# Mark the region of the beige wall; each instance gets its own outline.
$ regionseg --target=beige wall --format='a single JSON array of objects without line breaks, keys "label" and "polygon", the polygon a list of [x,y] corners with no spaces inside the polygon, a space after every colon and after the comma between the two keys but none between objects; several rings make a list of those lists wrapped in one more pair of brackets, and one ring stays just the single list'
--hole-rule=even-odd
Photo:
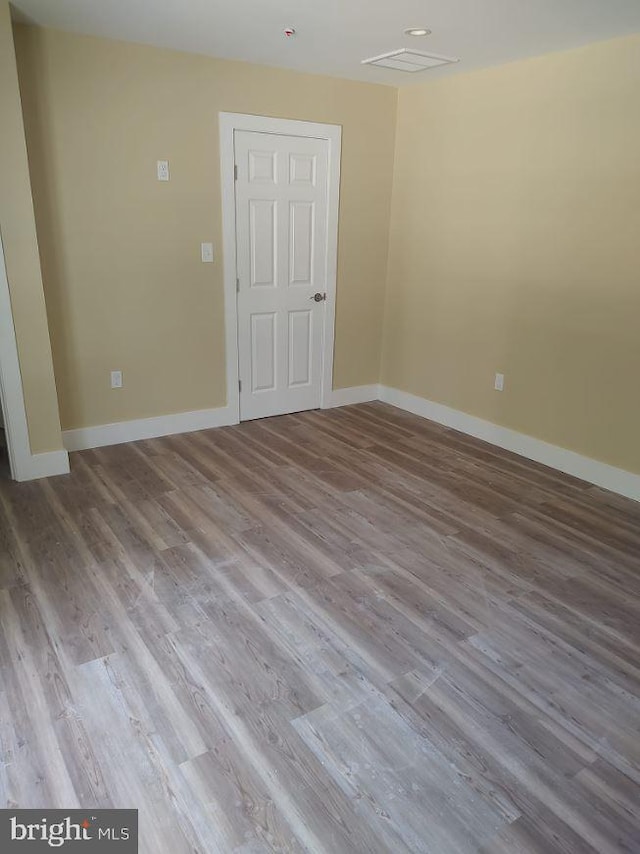
[{"label": "beige wall", "polygon": [[[397,93],[391,88],[302,74],[18,25],[16,42],[45,288],[63,427],[70,428],[223,405],[225,401],[223,298],[218,136],[218,111],[246,112],[343,125],[343,144],[334,384],[336,388],[378,382],[387,252]],[[199,261],[200,241],[213,240],[219,259],[213,266]],[[162,185],[155,178],[156,159],[170,160],[171,182]],[[109,389],[109,370],[123,369],[125,388],[113,392]]]},{"label": "beige wall", "polygon": [[11,24],[8,3],[0,0],[0,227],[7,271],[29,432],[29,437],[32,454],[62,448],[55,386],[34,219]]},{"label": "beige wall", "polygon": [[[640,358],[640,101],[640,36],[414,86],[399,93],[394,173],[397,92],[392,89],[18,26],[16,41],[48,312],[63,424],[68,428],[221,405],[225,402],[222,266],[199,263],[199,242],[212,239],[220,258],[221,234],[217,112],[247,112],[343,124],[343,152],[335,387],[382,382],[632,471],[640,472],[640,395],[636,392]],[[393,193],[382,367],[379,371],[392,176]],[[169,158],[173,180],[166,185],[155,181],[155,160]],[[109,390],[109,370],[125,371],[125,389]],[[506,373],[505,393],[492,391],[495,371]]]},{"label": "beige wall", "polygon": [[[480,72],[464,74],[402,90],[399,97],[382,382],[634,472],[640,472],[640,37],[631,37]],[[495,371],[506,373],[506,390],[501,394],[492,390]]]}]

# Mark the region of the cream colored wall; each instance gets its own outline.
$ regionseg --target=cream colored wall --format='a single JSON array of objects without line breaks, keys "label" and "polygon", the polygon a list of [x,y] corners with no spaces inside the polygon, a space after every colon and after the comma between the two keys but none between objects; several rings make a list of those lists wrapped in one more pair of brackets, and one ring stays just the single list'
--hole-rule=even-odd
[{"label": "cream colored wall", "polygon": [[62,448],[59,418],[36,235],[12,31],[8,3],[0,1],[0,226],[15,329],[31,449],[34,454]]},{"label": "cream colored wall", "polygon": [[[640,473],[640,396],[636,393],[640,354],[640,158],[640,38],[636,36],[400,90],[381,381],[628,470]],[[219,256],[221,240],[217,112],[247,112],[343,124],[343,153],[335,387],[369,384],[378,381],[397,94],[392,89],[18,26],[16,40],[46,294],[63,423],[68,428],[221,405],[225,401],[222,266],[199,263],[199,242],[213,239]],[[155,181],[155,160],[169,158],[173,180],[165,185]],[[125,371],[125,389],[109,390],[109,370]],[[43,366],[37,344],[21,354],[30,364]],[[506,392],[493,392],[494,371],[506,373]],[[30,426],[46,423],[34,410],[32,393]],[[23,256],[34,278],[34,255]],[[24,387],[38,379],[28,368]],[[58,446],[39,437],[39,449]]]},{"label": "cream colored wall", "polygon": [[[640,466],[640,37],[631,37],[403,89],[399,97],[382,382],[636,473]],[[506,389],[502,394],[492,390],[495,371],[506,373]]]},{"label": "cream colored wall", "polygon": [[[334,387],[374,383],[378,380],[390,209],[397,92],[390,88],[302,74],[18,25],[16,41],[45,288],[63,427],[71,428],[224,405],[225,381],[218,126],[218,111],[262,114],[343,125],[343,139]],[[214,265],[203,265],[199,260],[200,241],[213,240],[218,259]],[[155,177],[156,159],[170,160],[171,182],[159,183]],[[124,389],[113,391],[108,387],[111,368],[124,370]]]}]

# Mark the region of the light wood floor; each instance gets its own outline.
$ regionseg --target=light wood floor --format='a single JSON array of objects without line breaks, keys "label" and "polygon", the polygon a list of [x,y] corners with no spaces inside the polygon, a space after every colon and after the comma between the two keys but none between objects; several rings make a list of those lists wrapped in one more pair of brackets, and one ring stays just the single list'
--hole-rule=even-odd
[{"label": "light wood floor", "polygon": [[0,488],[0,793],[3,807],[136,807],[140,809],[141,851],[156,854],[191,852],[431,852],[435,854],[640,851],[640,506],[379,403],[247,423],[236,427],[73,454],[71,476]]}]

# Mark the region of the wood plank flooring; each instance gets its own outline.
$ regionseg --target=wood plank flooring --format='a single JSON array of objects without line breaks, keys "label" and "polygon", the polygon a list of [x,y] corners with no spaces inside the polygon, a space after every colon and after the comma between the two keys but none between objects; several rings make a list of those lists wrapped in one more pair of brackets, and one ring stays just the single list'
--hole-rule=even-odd
[{"label": "wood plank flooring", "polygon": [[15,807],[137,807],[140,811],[140,851],[152,854],[298,852],[403,852],[520,854],[640,852],[640,505],[387,406],[377,403],[256,421],[228,428],[71,454],[71,476],[0,487],[0,802]]}]

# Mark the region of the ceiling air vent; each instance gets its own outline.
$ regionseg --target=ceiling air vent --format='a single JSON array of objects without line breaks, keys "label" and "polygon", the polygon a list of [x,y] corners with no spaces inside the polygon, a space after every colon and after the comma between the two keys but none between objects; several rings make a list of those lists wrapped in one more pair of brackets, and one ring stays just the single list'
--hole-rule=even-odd
[{"label": "ceiling air vent", "polygon": [[457,58],[448,57],[435,54],[426,53],[404,48],[363,60],[360,64],[368,64],[408,72],[416,72],[439,66],[459,62]]}]

